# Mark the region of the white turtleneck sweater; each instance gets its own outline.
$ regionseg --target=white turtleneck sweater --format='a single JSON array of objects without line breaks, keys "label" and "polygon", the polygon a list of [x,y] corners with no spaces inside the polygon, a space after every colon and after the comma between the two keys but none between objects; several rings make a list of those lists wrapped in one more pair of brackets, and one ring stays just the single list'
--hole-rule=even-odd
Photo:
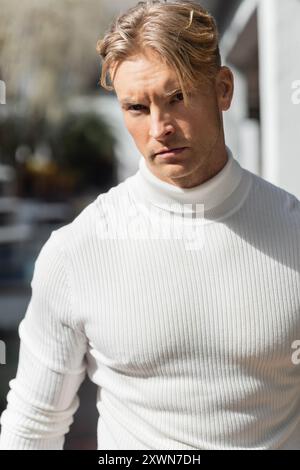
[{"label": "white turtleneck sweater", "polygon": [[242,168],[228,149],[228,161],[219,173],[204,183],[190,189],[183,189],[162,181],[151,172],[142,156],[137,173],[99,196],[70,223],[52,232],[37,257],[32,282],[32,296],[25,315],[19,326],[20,348],[17,376],[9,382],[8,404],[1,417],[0,449],[61,449],[79,403],[77,391],[86,373],[98,387],[98,449],[300,449],[300,202],[296,197]]}]

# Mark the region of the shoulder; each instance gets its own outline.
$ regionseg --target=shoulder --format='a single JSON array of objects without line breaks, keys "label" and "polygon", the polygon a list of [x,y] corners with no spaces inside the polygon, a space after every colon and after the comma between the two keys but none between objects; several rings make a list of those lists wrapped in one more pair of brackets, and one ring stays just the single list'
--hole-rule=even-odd
[{"label": "shoulder", "polygon": [[255,208],[256,215],[266,216],[270,218],[272,217],[279,221],[293,224],[295,224],[300,230],[300,200],[295,195],[280,187],[266,180],[262,177],[248,171],[243,170],[251,174],[252,180],[252,188],[251,188],[249,201]]},{"label": "shoulder", "polygon": [[[254,189],[260,191],[264,195],[274,199],[277,201],[284,201],[293,199],[295,203],[300,204],[299,200],[296,196],[279,186],[264,179],[264,178],[253,173],[251,173],[252,176]],[[248,170],[243,170],[246,171]]]},{"label": "shoulder", "polygon": [[245,169],[244,171],[251,175],[252,180],[251,187],[246,200],[240,213],[238,223],[234,225],[234,230],[252,246],[261,253],[267,254],[269,258],[271,258],[279,262],[283,265],[291,267],[298,272],[300,268],[300,201],[296,196],[280,187]]},{"label": "shoulder", "polygon": [[105,226],[109,218],[110,221],[117,220],[118,216],[126,214],[126,208],[129,202],[129,194],[125,182],[122,182],[106,191],[100,194],[89,204],[70,222],[53,231],[50,236],[47,243],[51,244],[53,249],[58,248],[66,253],[75,253],[78,249],[82,249],[86,243],[92,242],[94,238],[98,240],[101,230],[105,230]]}]

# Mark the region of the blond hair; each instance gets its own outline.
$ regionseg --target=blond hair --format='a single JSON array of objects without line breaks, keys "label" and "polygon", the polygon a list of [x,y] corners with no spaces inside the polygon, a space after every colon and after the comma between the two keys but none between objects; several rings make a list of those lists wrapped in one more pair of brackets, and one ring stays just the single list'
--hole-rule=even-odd
[{"label": "blond hair", "polygon": [[148,47],[158,53],[162,61],[176,72],[183,93],[184,99],[188,103],[188,92],[198,88],[200,84],[212,82],[221,66],[221,61],[218,42],[219,36],[215,20],[205,9],[196,2],[188,1],[181,1],[163,2],[156,0],[152,1],[141,1],[115,19],[103,38],[97,42],[97,50],[102,60],[102,67],[100,81],[101,86],[110,92],[115,88],[107,84],[107,72],[112,83],[110,72],[111,66],[118,65],[128,58],[141,53]]}]

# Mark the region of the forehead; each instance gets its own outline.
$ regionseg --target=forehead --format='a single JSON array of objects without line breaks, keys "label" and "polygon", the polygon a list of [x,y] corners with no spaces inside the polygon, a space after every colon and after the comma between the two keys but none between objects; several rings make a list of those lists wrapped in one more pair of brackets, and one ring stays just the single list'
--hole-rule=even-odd
[{"label": "forehead", "polygon": [[148,94],[156,94],[168,96],[180,88],[178,77],[174,69],[163,62],[156,54],[150,53],[145,54],[143,53],[129,58],[116,65],[111,68],[111,75],[115,90],[119,98],[122,102],[140,96],[145,96]]}]

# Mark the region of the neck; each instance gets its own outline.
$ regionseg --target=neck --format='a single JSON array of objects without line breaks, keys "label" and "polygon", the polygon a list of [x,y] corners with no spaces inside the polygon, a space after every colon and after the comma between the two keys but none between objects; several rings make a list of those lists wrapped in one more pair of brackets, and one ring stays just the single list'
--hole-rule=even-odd
[{"label": "neck", "polygon": [[217,214],[223,215],[241,200],[245,191],[247,184],[243,184],[242,179],[248,180],[247,175],[236,160],[233,157],[232,153],[228,147],[226,147],[227,160],[225,164],[214,176],[200,184],[189,188],[183,188],[162,180],[152,173],[145,161],[144,156],[139,159],[139,168],[136,174],[129,178],[127,181],[132,194],[136,200],[149,208],[154,206],[163,210],[175,213],[180,213],[187,212],[195,214],[205,212],[205,217],[212,218]]}]

